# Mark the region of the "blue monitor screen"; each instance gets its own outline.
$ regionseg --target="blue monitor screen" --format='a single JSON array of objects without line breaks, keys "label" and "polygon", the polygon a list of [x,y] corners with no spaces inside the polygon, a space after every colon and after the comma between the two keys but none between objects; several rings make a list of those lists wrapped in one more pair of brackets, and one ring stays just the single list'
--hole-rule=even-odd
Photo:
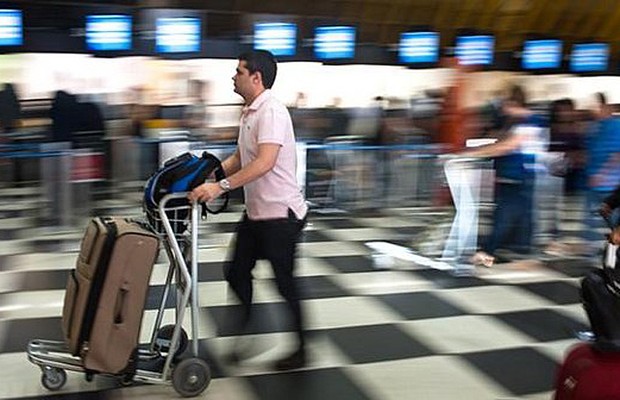
[{"label": "blue monitor screen", "polygon": [[195,17],[171,17],[169,18],[158,18],[156,22],[156,51],[160,53],[175,53],[200,52],[201,28],[201,22],[199,18]]},{"label": "blue monitor screen", "polygon": [[296,54],[296,48],[297,28],[295,24],[291,23],[257,23],[254,27],[254,48],[257,49],[270,51],[275,56],[292,56]]},{"label": "blue monitor screen", "polygon": [[86,42],[89,50],[98,51],[115,51],[130,50],[132,43],[132,18],[128,15],[88,15],[86,21]]},{"label": "blue monitor screen", "polygon": [[315,31],[314,46],[315,56],[320,59],[328,60],[353,58],[355,54],[355,49],[356,31],[354,27],[348,26],[325,26],[323,27],[317,27]]},{"label": "blue monitor screen", "polygon": [[555,39],[543,39],[541,40],[529,40],[525,42],[522,59],[522,67],[525,69],[555,69],[560,68],[562,56],[562,41]]},{"label": "blue monitor screen", "polygon": [[575,44],[573,47],[570,62],[570,70],[574,72],[597,72],[606,71],[608,67],[609,48],[608,44],[602,43],[590,43],[586,44]]},{"label": "blue monitor screen", "polygon": [[19,46],[23,44],[23,32],[22,13],[20,10],[0,9],[0,46]]},{"label": "blue monitor screen", "polygon": [[494,53],[494,37],[490,35],[474,35],[470,36],[458,36],[456,42],[456,55],[461,65],[489,65],[493,63]]},{"label": "blue monitor screen", "polygon": [[399,46],[399,60],[403,63],[433,63],[438,61],[439,51],[439,34],[435,32],[408,32],[401,34]]}]

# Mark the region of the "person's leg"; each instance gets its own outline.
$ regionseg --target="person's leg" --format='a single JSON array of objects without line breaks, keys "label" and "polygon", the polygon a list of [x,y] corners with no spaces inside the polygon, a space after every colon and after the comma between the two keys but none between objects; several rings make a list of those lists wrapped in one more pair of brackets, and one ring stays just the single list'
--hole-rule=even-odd
[{"label": "person's leg", "polygon": [[271,264],[274,272],[276,285],[280,294],[285,300],[290,313],[298,341],[298,347],[294,352],[276,363],[276,369],[289,369],[302,367],[305,363],[305,334],[299,289],[294,276],[295,261],[297,242],[305,222],[297,220],[294,216],[290,216],[288,220],[265,221],[261,230],[261,246],[264,256]]},{"label": "person's leg", "polygon": [[491,255],[492,255],[502,242],[511,228],[510,225],[512,219],[511,216],[511,210],[512,205],[511,196],[515,195],[511,189],[511,184],[497,184],[495,187],[495,208],[493,213],[492,230],[487,239],[482,247],[483,251]]},{"label": "person's leg", "polygon": [[249,219],[245,215],[237,227],[235,243],[232,260],[225,264],[224,271],[225,278],[234,293],[241,303],[242,311],[239,321],[241,328],[245,327],[250,318],[253,293],[252,276],[251,272],[255,265],[258,258],[258,244],[255,232],[254,224]]}]

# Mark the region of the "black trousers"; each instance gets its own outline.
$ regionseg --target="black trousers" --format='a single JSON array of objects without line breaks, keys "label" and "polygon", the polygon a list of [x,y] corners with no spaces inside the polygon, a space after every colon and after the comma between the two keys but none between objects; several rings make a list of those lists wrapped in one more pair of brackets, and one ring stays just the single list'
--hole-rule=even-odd
[{"label": "black trousers", "polygon": [[269,261],[274,272],[276,285],[281,295],[285,300],[291,315],[293,324],[299,339],[300,346],[304,346],[304,326],[298,286],[294,276],[294,272],[297,244],[306,221],[297,219],[294,213],[290,209],[288,218],[254,221],[249,219],[245,214],[237,227],[236,234],[236,242],[232,261],[225,266],[225,278],[241,303],[243,313],[240,324],[245,325],[250,320],[253,293],[252,272],[257,260],[264,259]]}]

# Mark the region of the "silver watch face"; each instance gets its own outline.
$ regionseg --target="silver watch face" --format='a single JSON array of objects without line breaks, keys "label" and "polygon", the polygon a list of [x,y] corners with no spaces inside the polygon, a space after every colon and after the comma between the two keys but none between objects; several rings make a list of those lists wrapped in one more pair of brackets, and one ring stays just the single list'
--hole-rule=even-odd
[{"label": "silver watch face", "polygon": [[223,179],[219,181],[219,184],[222,190],[223,189],[225,191],[229,191],[230,189],[230,183],[227,179]]}]

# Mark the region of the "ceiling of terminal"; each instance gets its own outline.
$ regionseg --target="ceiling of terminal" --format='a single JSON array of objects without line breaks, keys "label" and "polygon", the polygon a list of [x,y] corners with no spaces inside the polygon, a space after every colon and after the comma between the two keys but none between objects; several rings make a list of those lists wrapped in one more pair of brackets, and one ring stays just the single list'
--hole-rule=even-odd
[{"label": "ceiling of terminal", "polygon": [[209,11],[207,24],[208,34],[216,36],[231,36],[242,32],[245,16],[252,14],[279,14],[293,16],[305,21],[327,18],[357,25],[360,42],[391,44],[398,42],[399,33],[415,26],[432,26],[441,33],[442,45],[449,46],[458,28],[469,28],[491,32],[496,35],[496,49],[500,51],[518,50],[528,34],[547,35],[564,39],[569,43],[585,40],[597,40],[609,42],[612,46],[612,54],[618,54],[620,49],[620,1],[616,0],[310,0],[87,0],[83,1],[59,0],[25,0],[26,4],[82,5],[87,4],[144,7],[188,8]]}]

